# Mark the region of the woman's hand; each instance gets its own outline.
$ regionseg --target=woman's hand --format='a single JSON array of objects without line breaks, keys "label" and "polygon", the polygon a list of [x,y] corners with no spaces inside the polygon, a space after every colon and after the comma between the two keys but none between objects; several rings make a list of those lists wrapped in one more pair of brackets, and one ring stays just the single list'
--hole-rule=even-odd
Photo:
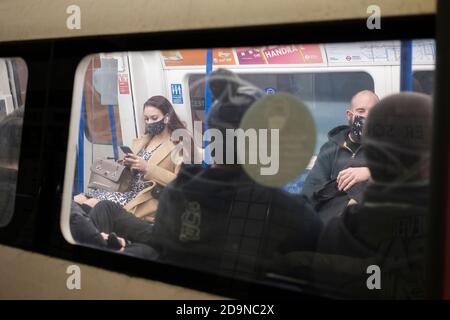
[{"label": "woman's hand", "polygon": [[88,198],[82,193],[79,194],[75,196],[74,197],[74,201],[79,204],[80,204],[80,205],[85,203],[89,198]]},{"label": "woman's hand", "polygon": [[85,204],[93,208],[100,200],[99,200],[95,198],[87,198],[83,193],[79,194],[74,197],[74,201],[80,205]]},{"label": "woman's hand", "polygon": [[140,172],[144,174],[144,175],[147,174],[147,161],[140,157],[133,154],[127,154],[125,158],[124,159],[124,165],[128,166],[133,170],[139,171]]},{"label": "woman's hand", "polygon": [[88,199],[83,203],[93,208],[100,200],[99,200],[95,198],[90,198]]}]

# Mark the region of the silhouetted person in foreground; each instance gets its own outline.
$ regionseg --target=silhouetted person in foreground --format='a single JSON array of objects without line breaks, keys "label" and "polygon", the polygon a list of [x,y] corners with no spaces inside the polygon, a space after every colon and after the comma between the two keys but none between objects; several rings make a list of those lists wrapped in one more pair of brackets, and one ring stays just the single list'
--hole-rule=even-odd
[{"label": "silhouetted person in foreground", "polygon": [[[153,231],[153,247],[157,249],[163,260],[177,265],[186,266],[211,272],[218,272],[235,277],[247,277],[258,278],[271,271],[277,272],[280,268],[279,258],[290,251],[314,251],[322,224],[304,197],[295,197],[280,190],[259,185],[246,175],[241,165],[235,164],[224,164],[216,163],[206,168],[199,165],[184,166],[175,181],[166,188],[161,197]],[[208,115],[208,129],[218,129],[225,137],[227,129],[237,129],[243,116],[250,106],[261,97],[261,93],[255,88],[236,84],[236,77],[219,70],[211,74],[210,81],[215,102]],[[224,160],[229,149],[223,146]],[[220,75],[225,74],[221,82]]]},{"label": "silhouetted person in foreground", "polygon": [[[318,249],[323,254],[339,255],[335,262],[330,264],[328,270],[324,269],[322,276],[330,276],[330,281],[339,280],[339,289],[358,297],[405,298],[424,298],[424,267],[426,228],[425,224],[428,207],[429,184],[429,169],[432,115],[432,102],[429,96],[416,93],[400,93],[385,98],[371,110],[366,123],[364,137],[362,141],[367,162],[372,177],[364,193],[363,200],[358,206],[349,206],[342,216],[331,220],[322,234]],[[369,290],[366,283],[370,275],[365,270],[370,265],[377,265],[381,271],[381,290]],[[372,278],[369,285],[377,285],[377,278]],[[357,258],[359,265],[348,262]]]}]

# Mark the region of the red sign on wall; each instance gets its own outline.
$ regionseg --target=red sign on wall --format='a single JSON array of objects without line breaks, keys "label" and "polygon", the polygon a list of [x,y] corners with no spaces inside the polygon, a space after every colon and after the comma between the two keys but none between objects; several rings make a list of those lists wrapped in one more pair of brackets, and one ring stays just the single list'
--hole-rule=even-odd
[{"label": "red sign on wall", "polygon": [[296,47],[298,47],[304,61],[304,63],[312,63],[310,64],[319,63],[323,63],[324,61],[323,59],[321,50],[320,45],[314,44],[309,44],[307,45],[300,45]]},{"label": "red sign on wall", "polygon": [[263,48],[263,52],[269,64],[298,64],[304,62],[302,58],[299,50],[297,46],[292,45],[290,46],[274,46]]},{"label": "red sign on wall", "polygon": [[262,54],[261,53],[261,49],[257,48],[236,48],[236,53],[238,58],[239,64],[243,65],[258,64],[264,64],[266,63]]},{"label": "red sign on wall", "polygon": [[129,87],[128,74],[119,74],[118,77],[119,89],[119,93],[122,94],[129,94]]},{"label": "red sign on wall", "polygon": [[[164,64],[167,66],[178,66],[201,65],[206,65],[206,49],[186,49],[184,50],[176,50],[160,51],[164,59]],[[233,50],[230,48],[213,48],[213,65],[235,65],[235,60],[233,54]]]},{"label": "red sign on wall", "polygon": [[320,45],[316,44],[311,44],[307,45],[295,45],[273,46],[258,48],[236,48],[236,54],[238,58],[239,64],[243,65],[258,64],[316,64],[324,62]]}]

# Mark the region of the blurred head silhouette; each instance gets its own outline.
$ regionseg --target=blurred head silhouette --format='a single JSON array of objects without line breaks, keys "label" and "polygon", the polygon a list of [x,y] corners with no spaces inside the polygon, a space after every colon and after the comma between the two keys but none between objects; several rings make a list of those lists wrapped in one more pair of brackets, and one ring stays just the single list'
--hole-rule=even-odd
[{"label": "blurred head silhouette", "polygon": [[432,100],[430,96],[418,93],[400,93],[383,98],[371,111],[367,119],[363,139],[364,150],[372,178],[375,182],[390,183],[407,183],[427,181],[429,174],[429,163],[431,140],[432,110]]}]

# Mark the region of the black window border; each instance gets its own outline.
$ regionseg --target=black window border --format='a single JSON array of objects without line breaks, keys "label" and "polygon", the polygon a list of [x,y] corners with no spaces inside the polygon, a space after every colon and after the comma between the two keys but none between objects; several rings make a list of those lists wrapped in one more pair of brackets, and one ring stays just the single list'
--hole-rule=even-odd
[{"label": "black window border", "polygon": [[[8,227],[0,229],[0,243],[18,248],[140,277],[164,282],[233,298],[320,298],[295,286],[273,286],[225,277],[115,254],[86,247],[72,245],[66,242],[60,230],[60,211],[61,207],[74,78],[76,69],[82,58],[92,53],[103,52],[160,50],[187,48],[258,46],[272,44],[301,43],[322,43],[434,38],[436,16],[426,15],[382,17],[382,29],[369,30],[366,25],[366,19],[362,19],[216,29],[179,31],[25,41],[17,41],[0,43],[0,57],[23,57],[28,67],[27,93],[17,189],[15,213]],[[445,206],[445,194],[435,192],[432,200],[434,213],[432,225],[436,231],[432,240],[429,260],[434,259],[431,264],[430,297],[440,293],[442,280],[442,255],[443,249],[442,216]],[[433,190],[444,190],[446,176],[436,170],[443,167],[447,170],[442,157],[448,150],[434,150]],[[443,102],[449,102],[442,89],[442,96],[435,108],[435,133],[439,139],[435,139],[434,145],[448,141],[442,135],[447,129],[437,114],[441,115]],[[440,59],[445,53],[449,54],[448,39],[445,50],[439,44],[444,41],[444,35],[440,34],[437,43],[438,63],[448,63],[448,57]],[[450,18],[441,22],[443,28],[448,25]],[[443,84],[435,81],[440,87],[448,83],[448,77]],[[440,74],[442,80],[449,76]],[[440,4],[449,6],[443,0]]]}]

